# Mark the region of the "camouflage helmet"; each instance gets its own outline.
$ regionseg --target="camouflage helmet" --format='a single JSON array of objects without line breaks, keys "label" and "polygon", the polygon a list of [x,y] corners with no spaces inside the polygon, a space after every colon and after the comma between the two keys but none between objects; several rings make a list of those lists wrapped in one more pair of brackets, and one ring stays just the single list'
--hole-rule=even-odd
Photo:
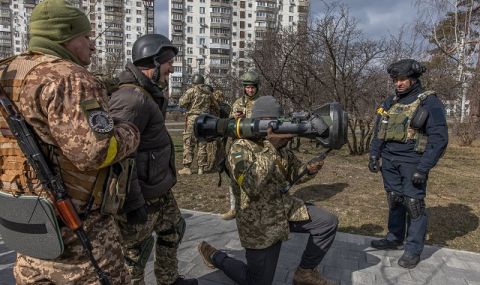
[{"label": "camouflage helmet", "polygon": [[174,46],[168,38],[160,34],[149,34],[141,37],[136,40],[133,45],[132,50],[132,60],[134,65],[139,66],[150,67],[154,67],[159,64],[166,62],[175,56],[178,52],[178,48]]},{"label": "camouflage helmet", "polygon": [[203,76],[200,74],[195,74],[194,76],[193,74],[192,80],[192,84],[204,84],[205,80]]},{"label": "camouflage helmet", "polygon": [[252,109],[251,118],[277,118],[283,116],[283,110],[281,106],[277,100],[272,96],[260,96],[254,103]]},{"label": "camouflage helmet", "polygon": [[418,78],[426,71],[426,67],[417,61],[413,59],[403,59],[393,63],[388,66],[387,71],[391,78],[395,79],[399,77],[414,78]]},{"label": "camouflage helmet", "polygon": [[255,72],[251,71],[247,71],[249,72],[244,73],[241,78],[242,84],[244,86],[249,85],[253,85],[258,87],[260,80],[259,75]]}]

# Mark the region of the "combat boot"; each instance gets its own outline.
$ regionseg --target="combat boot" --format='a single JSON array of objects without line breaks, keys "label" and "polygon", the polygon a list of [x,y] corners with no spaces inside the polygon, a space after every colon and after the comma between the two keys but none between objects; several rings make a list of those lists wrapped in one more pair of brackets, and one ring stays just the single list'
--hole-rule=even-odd
[{"label": "combat boot", "polygon": [[293,283],[293,285],[334,285],[336,284],[322,277],[319,272],[317,268],[311,269],[304,269],[300,267],[298,267],[294,274]]},{"label": "combat boot", "polygon": [[204,241],[202,241],[198,246],[198,250],[203,259],[205,264],[210,268],[215,268],[215,266],[212,259],[213,256],[218,250],[206,242]]},{"label": "combat boot", "polygon": [[198,280],[196,279],[184,279],[183,275],[177,278],[177,280],[171,285],[198,285]]},{"label": "combat boot", "polygon": [[371,247],[381,250],[391,250],[402,249],[403,245],[403,242],[397,241],[391,241],[384,238],[385,239],[375,240],[371,241]]},{"label": "combat boot", "polygon": [[221,215],[221,218],[225,220],[231,220],[235,218],[236,216],[236,210],[234,209],[230,209],[229,211]]},{"label": "combat boot", "polygon": [[189,167],[185,167],[177,172],[179,173],[177,174],[184,175],[191,175],[192,173],[190,168]]},{"label": "combat boot", "polygon": [[202,167],[199,167],[198,170],[198,175],[203,175],[204,173],[204,171]]},{"label": "combat boot", "polygon": [[398,265],[405,268],[410,269],[415,268],[416,266],[420,261],[420,255],[416,254],[412,254],[405,252],[404,253],[398,261]]}]

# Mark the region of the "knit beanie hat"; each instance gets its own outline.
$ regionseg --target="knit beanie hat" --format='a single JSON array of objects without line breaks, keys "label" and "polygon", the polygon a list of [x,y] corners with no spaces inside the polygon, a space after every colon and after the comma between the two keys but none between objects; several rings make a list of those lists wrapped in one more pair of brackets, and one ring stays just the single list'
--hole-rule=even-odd
[{"label": "knit beanie hat", "polygon": [[65,0],[45,0],[37,5],[33,10],[31,15],[29,27],[30,27],[30,37],[43,37],[57,43],[63,43],[76,37],[88,34],[91,30],[90,22],[85,14],[79,9],[75,7]]}]

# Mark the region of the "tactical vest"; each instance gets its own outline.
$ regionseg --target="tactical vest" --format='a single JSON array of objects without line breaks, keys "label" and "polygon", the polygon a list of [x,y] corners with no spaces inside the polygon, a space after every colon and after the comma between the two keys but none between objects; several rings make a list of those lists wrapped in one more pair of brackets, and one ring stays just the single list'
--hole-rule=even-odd
[{"label": "tactical vest", "polygon": [[[1,191],[17,195],[26,193],[33,194],[37,194],[41,192],[42,187],[34,171],[27,162],[15,139],[9,132],[8,126],[3,116],[0,116],[0,189]],[[103,188],[106,181],[109,168],[100,170],[82,171],[78,170],[62,153],[58,147],[45,144],[39,140],[41,146],[46,156],[51,162],[55,172],[60,172],[66,187],[71,198],[82,201],[88,201],[93,193],[95,200],[95,204],[100,205],[102,201]],[[43,64],[54,63],[60,59],[56,57],[48,55],[38,56],[30,60],[30,54],[26,54],[0,62],[0,83],[15,106],[19,105],[20,94],[26,78],[35,68]]]},{"label": "tactical vest", "polygon": [[416,100],[409,104],[395,103],[386,111],[382,110],[377,112],[382,116],[378,136],[379,138],[385,141],[407,142],[409,140],[415,140],[415,151],[421,153],[425,151],[427,140],[427,136],[418,130],[411,128],[410,123],[422,101],[423,101],[430,95],[435,95],[434,91],[427,91],[418,95]]}]

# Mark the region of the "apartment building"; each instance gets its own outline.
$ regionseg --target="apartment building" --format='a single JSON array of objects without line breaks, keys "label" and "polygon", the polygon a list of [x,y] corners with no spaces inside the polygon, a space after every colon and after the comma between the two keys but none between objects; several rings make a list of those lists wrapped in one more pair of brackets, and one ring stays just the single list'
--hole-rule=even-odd
[{"label": "apartment building", "polygon": [[[90,19],[96,46],[96,53],[92,61],[91,69],[97,71],[106,73],[118,71],[130,59],[133,42],[140,36],[154,32],[154,0],[69,0],[72,4],[82,9]],[[28,24],[32,10],[41,0],[0,0],[0,58],[21,53],[28,46]]]},{"label": "apartment building", "polygon": [[295,27],[302,23],[306,23],[309,4],[308,0],[169,0],[169,36],[180,51],[174,62],[174,74],[170,77],[173,96],[179,96],[194,73],[207,74],[220,80],[229,75],[238,76],[254,64],[248,57],[248,51],[252,48],[254,43],[264,37],[267,30],[279,27]]}]

